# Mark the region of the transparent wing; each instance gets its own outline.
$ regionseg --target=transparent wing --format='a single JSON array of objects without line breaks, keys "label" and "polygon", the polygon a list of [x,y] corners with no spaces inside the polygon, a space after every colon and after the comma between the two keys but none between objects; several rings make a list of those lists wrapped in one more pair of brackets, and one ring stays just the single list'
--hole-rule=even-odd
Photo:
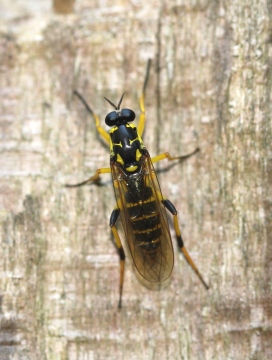
[{"label": "transparent wing", "polygon": [[118,163],[111,161],[112,178],[118,207],[119,207],[121,219],[129,249],[136,268],[142,277],[150,282],[161,282],[167,279],[172,272],[174,261],[173,248],[165,209],[161,202],[162,196],[160,188],[155,171],[148,152],[142,156],[139,168],[141,170],[136,174],[131,174],[128,176],[123,172],[122,168]]}]

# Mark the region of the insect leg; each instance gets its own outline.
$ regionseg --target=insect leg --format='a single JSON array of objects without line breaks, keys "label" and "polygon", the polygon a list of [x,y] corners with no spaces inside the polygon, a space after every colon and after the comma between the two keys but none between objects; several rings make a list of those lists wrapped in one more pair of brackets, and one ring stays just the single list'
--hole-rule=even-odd
[{"label": "insect leg", "polygon": [[124,277],[125,259],[125,255],[123,247],[117,230],[115,226],[120,213],[120,210],[117,208],[115,208],[112,213],[110,219],[110,225],[115,241],[118,251],[120,259],[120,273],[119,294],[119,301],[118,308],[120,309],[122,306],[122,297],[123,289]]},{"label": "insect leg", "polygon": [[99,117],[95,114],[86,101],[82,95],[75,90],[74,93],[79,99],[83,104],[88,112],[94,117],[96,125],[97,130],[104,140],[109,144],[110,144],[110,137],[109,135],[103,127],[101,127]]},{"label": "insect leg", "polygon": [[198,277],[204,286],[208,291],[209,287],[205,281],[191,258],[185,247],[181,236],[180,227],[178,222],[177,211],[175,207],[168,199],[163,199],[165,200],[162,200],[163,205],[168,209],[173,216],[174,220],[174,226],[176,234],[178,246],[181,252],[182,252],[186,259],[189,264],[195,272]]},{"label": "insect leg", "polygon": [[149,59],[147,64],[147,68],[146,73],[144,84],[142,92],[140,99],[140,107],[141,113],[139,118],[138,127],[138,132],[140,136],[141,137],[143,133],[145,124],[145,106],[144,102],[145,98],[145,92],[147,85],[149,77],[151,63],[151,59]]},{"label": "insect leg", "polygon": [[111,168],[99,168],[101,169],[97,169],[94,175],[88,179],[80,183],[74,184],[65,184],[65,187],[79,187],[84,185],[90,182],[95,182],[99,180],[100,178],[100,174],[109,173],[111,173]]},{"label": "insect leg", "polygon": [[171,153],[166,152],[158,155],[152,158],[151,157],[152,163],[158,162],[162,160],[167,158],[169,161],[176,160],[184,160],[188,158],[196,153],[201,150],[198,148],[197,147],[194,151],[188,154],[182,156],[178,156],[174,157],[169,154]]}]

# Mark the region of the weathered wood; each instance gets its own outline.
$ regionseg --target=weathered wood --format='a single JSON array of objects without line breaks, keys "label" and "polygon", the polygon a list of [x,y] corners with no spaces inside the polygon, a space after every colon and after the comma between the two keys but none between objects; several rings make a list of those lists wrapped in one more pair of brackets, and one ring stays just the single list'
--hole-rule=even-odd
[{"label": "weathered wood", "polygon": [[[0,360],[13,359],[200,359],[272,359],[272,322],[271,279],[272,275],[271,200],[272,167],[271,162],[271,44],[270,5],[261,1],[234,1],[230,3],[217,1],[127,1],[94,3],[82,0],[74,3],[75,14],[63,16],[53,14],[45,2],[11,3],[1,7],[2,19],[0,48],[1,132],[0,202],[1,206],[0,289]],[[198,146],[202,149],[198,155],[159,174],[163,192],[177,206],[185,244],[199,268],[212,287],[207,293],[180,255],[176,254],[175,268],[169,286],[159,291],[149,291],[138,282],[128,258],[126,267],[123,310],[117,310],[119,271],[118,256],[113,246],[108,221],[115,202],[109,176],[105,175],[101,186],[88,186],[78,189],[65,189],[62,184],[85,180],[98,168],[109,165],[109,152],[97,135],[94,123],[71,92],[76,88],[83,94],[102,120],[110,109],[103,96],[116,102],[125,90],[124,106],[138,110],[137,98],[140,93],[148,57],[153,59],[150,81],[147,92],[147,122],[144,140],[151,154],[167,151],[174,155],[185,154]]]}]

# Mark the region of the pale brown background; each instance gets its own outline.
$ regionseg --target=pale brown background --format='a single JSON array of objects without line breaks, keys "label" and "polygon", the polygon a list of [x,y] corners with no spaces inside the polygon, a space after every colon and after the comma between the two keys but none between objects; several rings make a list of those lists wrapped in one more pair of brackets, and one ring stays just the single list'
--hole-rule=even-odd
[{"label": "pale brown background", "polygon": [[[271,179],[271,66],[272,54],[271,1],[245,0],[224,1],[197,0],[99,1],[83,0],[71,1],[64,10],[60,1],[55,1],[55,13],[49,1],[0,0],[1,27],[0,58],[1,109],[0,114],[1,137],[0,196],[1,239],[0,256],[0,359],[96,360],[113,359],[267,360],[272,358],[272,310]],[[109,151],[98,138],[93,121],[79,102],[72,97],[72,89],[77,88],[103,120],[110,108],[102,96],[106,96],[115,102],[125,90],[124,106],[138,110],[137,98],[140,93],[148,57],[154,59],[147,94],[147,119],[145,143],[152,155],[168,150],[174,155],[187,153],[199,145],[201,153],[159,175],[164,194],[176,205],[186,246],[212,288],[206,292],[182,257],[177,254],[170,285],[161,291],[149,291],[138,282],[128,259],[127,264],[122,312],[117,311],[119,270],[118,257],[113,246],[108,221],[115,202],[109,176],[105,174],[102,186],[89,186],[78,189],[64,189],[63,183],[85,180],[97,169],[109,165]],[[166,160],[159,168],[167,166]]]}]

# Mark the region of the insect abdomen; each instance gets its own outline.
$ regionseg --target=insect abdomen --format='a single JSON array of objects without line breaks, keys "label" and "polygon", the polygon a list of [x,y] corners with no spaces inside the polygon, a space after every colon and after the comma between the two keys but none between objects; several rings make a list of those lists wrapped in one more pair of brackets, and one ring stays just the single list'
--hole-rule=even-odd
[{"label": "insect abdomen", "polygon": [[[161,231],[160,216],[157,210],[156,206],[156,202],[153,197],[153,193],[151,187],[145,187],[144,191],[144,195],[140,196],[135,195],[131,196],[130,192],[126,197],[129,201],[128,206],[128,212],[130,220],[132,224],[132,228],[135,236],[136,244],[134,245],[141,247],[150,253],[153,253],[159,247],[160,241]],[[139,200],[140,197],[142,200]]]}]

